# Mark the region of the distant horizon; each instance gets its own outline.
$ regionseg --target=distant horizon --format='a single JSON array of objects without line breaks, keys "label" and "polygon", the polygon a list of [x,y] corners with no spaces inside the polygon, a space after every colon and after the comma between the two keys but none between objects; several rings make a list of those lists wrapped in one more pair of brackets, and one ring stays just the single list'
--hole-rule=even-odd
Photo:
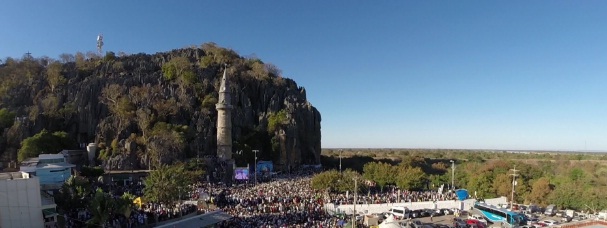
[{"label": "distant horizon", "polygon": [[364,150],[463,150],[482,151],[480,150],[489,151],[519,151],[523,152],[527,151],[534,152],[573,152],[594,153],[607,153],[607,151],[597,150],[546,150],[524,149],[467,149],[445,148],[367,148],[363,147],[355,148],[356,147],[348,148],[329,148],[321,147],[322,150],[328,149],[335,150],[349,150],[353,149]]}]

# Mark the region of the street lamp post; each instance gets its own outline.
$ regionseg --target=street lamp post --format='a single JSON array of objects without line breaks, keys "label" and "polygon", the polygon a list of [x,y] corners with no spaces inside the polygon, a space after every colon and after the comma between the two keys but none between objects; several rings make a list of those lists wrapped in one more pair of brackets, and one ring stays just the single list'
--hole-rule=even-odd
[{"label": "street lamp post", "polygon": [[258,154],[259,150],[252,150],[255,154],[255,161],[254,165],[255,177],[255,186],[257,183],[257,152]]},{"label": "street lamp post", "polygon": [[455,188],[454,180],[455,178],[454,179],[455,173],[455,161],[451,161],[452,165],[452,189],[454,192]]},{"label": "street lamp post", "polygon": [[516,172],[521,170],[516,170],[516,164],[513,169],[509,169],[514,173],[510,174],[513,178],[512,183],[512,190],[511,194],[510,209],[513,210],[514,194],[515,193],[516,177],[519,175]]}]

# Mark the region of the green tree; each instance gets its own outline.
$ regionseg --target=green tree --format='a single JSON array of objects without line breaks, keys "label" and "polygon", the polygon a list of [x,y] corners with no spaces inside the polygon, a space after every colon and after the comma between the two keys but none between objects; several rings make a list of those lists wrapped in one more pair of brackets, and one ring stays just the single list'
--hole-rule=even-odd
[{"label": "green tree", "polygon": [[168,80],[180,79],[183,83],[188,85],[194,83],[196,78],[191,64],[188,58],[180,56],[181,57],[176,57],[172,59],[166,63],[162,65],[162,70],[164,77]]},{"label": "green tree", "polygon": [[317,174],[312,177],[311,180],[311,187],[314,189],[318,190],[323,191],[327,190],[331,192],[336,192],[337,190],[337,184],[340,179],[341,179],[341,175],[338,171],[334,170],[328,170],[330,171],[325,171]]},{"label": "green tree", "polygon": [[187,190],[189,185],[196,183],[193,177],[193,175],[186,170],[184,164],[178,164],[169,166],[162,165],[158,169],[151,171],[148,177],[144,179],[145,184],[144,193],[144,198],[149,201],[169,204],[177,200],[179,195]]},{"label": "green tree", "polygon": [[584,178],[585,180],[586,175],[584,171],[585,170],[583,170],[579,168],[573,168],[569,173],[569,178],[572,179],[570,180],[575,182],[582,181]]},{"label": "green tree", "polygon": [[585,204],[582,206],[596,214],[599,211],[607,209],[607,199],[605,196],[605,192],[607,192],[607,187],[605,186],[600,186],[602,187],[587,188],[583,193],[580,200]]},{"label": "green tree", "polygon": [[492,184],[491,179],[492,181],[491,173],[485,172],[483,172],[476,175],[470,177],[468,184],[468,190],[472,192],[476,192],[477,197],[482,198],[492,198],[496,196],[493,190]]},{"label": "green tree", "polygon": [[96,179],[104,174],[104,169],[100,167],[88,167],[84,166],[81,168],[80,175],[90,179]]},{"label": "green tree", "polygon": [[357,181],[356,188],[358,192],[363,191],[365,186],[362,180],[363,180],[360,174],[350,169],[346,169],[346,170],[342,172],[339,176],[339,178],[336,184],[337,191],[342,193],[347,192],[353,193],[355,189],[355,180]]},{"label": "green tree", "polygon": [[71,176],[61,187],[58,192],[53,195],[56,203],[59,209],[63,211],[68,211],[74,208],[85,208],[89,199],[88,199],[91,189],[91,185],[89,181],[85,178],[77,176]]},{"label": "green tree", "polygon": [[498,196],[504,196],[508,198],[508,200],[511,200],[512,184],[512,178],[507,174],[498,174],[495,179],[494,177],[493,184],[493,190],[496,194]]},{"label": "green tree", "polygon": [[125,86],[117,84],[109,84],[104,87],[101,94],[100,98],[101,102],[105,104],[108,108],[111,114],[116,117],[117,127],[116,132],[118,133],[122,131],[131,121],[135,116],[136,109],[135,105],[130,101],[133,100],[129,98],[126,93],[127,88]]},{"label": "green tree", "polygon": [[22,161],[28,158],[35,157],[42,153],[56,153],[64,149],[70,149],[72,145],[72,140],[68,136],[66,132],[59,132],[49,133],[45,128],[42,131],[35,135],[31,137],[27,138],[21,142],[21,147],[18,152],[18,160]]},{"label": "green tree", "polygon": [[395,175],[394,175],[397,170],[397,168],[387,163],[379,162],[372,162],[366,163],[363,167],[363,177],[368,180],[375,182],[380,188],[383,193],[383,188],[388,184],[393,184],[396,182]]},{"label": "green tree", "polygon": [[8,109],[4,108],[0,109],[0,130],[11,127],[13,125],[16,114],[14,112],[10,112]]},{"label": "green tree", "polygon": [[212,109],[216,107],[214,106],[218,103],[217,98],[216,98],[211,94],[209,94],[205,96],[202,102],[202,106],[203,108]]},{"label": "green tree", "polygon": [[583,192],[584,190],[573,182],[565,182],[557,186],[549,197],[549,202],[556,205],[561,208],[581,209],[585,208],[583,206],[584,202],[581,202],[579,194]]},{"label": "green tree", "polygon": [[402,189],[413,190],[422,189],[426,181],[426,175],[421,168],[417,167],[405,166],[399,166],[397,169],[396,185]]},{"label": "green tree", "polygon": [[67,82],[66,78],[62,75],[62,72],[63,64],[57,61],[54,61],[47,66],[46,73],[46,79],[52,92],[54,92],[57,87],[63,85]]},{"label": "green tree", "polygon": [[526,200],[530,202],[530,203],[534,203],[543,207],[548,205],[549,203],[548,198],[551,193],[553,189],[553,187],[550,183],[549,179],[545,177],[543,177],[538,179],[533,183],[531,191],[527,196]]},{"label": "green tree", "polygon": [[268,117],[268,132],[274,132],[288,123],[287,111],[283,109],[276,113],[270,113]]},{"label": "green tree", "polygon": [[418,167],[424,169],[427,165],[427,164],[424,158],[420,156],[407,156],[406,158],[405,156],[399,165],[400,166],[405,166],[414,167],[412,168]]},{"label": "green tree", "polygon": [[106,223],[113,215],[120,214],[126,215],[130,214],[130,211],[132,208],[133,203],[126,197],[115,198],[98,188],[90,201],[88,208],[92,215],[92,218],[86,224],[99,226],[106,227]]},{"label": "green tree", "polygon": [[147,143],[146,145],[151,157],[156,158],[155,164],[159,165],[177,159],[182,159],[184,154],[183,150],[185,146],[186,137],[185,136],[189,129],[187,126],[174,125],[163,122],[157,122],[152,129],[147,139]]}]

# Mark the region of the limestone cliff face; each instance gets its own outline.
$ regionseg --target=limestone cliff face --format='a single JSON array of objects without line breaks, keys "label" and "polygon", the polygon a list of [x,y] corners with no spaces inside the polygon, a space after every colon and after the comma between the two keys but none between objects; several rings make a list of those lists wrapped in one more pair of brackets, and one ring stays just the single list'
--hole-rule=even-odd
[{"label": "limestone cliff face", "polygon": [[[306,91],[290,79],[281,77],[275,69],[259,60],[242,58],[232,51],[211,45],[204,48],[188,48],[150,55],[142,54],[94,59],[82,63],[74,62],[64,63],[62,72],[67,81],[65,85],[58,87],[51,93],[41,76],[38,88],[30,88],[33,99],[25,101],[12,102],[4,98],[2,105],[18,112],[23,116],[29,116],[27,134],[32,135],[44,128],[50,131],[66,131],[79,143],[100,142],[100,161],[109,169],[147,168],[157,163],[168,163],[195,157],[214,156],[216,152],[216,127],[217,113],[214,108],[217,96],[222,64],[227,63],[232,95],[232,114],[234,149],[237,165],[244,165],[254,160],[251,150],[257,149],[262,152],[257,157],[262,160],[273,160],[277,167],[284,170],[304,164],[319,164],[321,148],[320,113],[306,99]],[[268,116],[282,110],[288,112],[287,121],[274,131],[268,131]],[[58,103],[54,110],[46,104],[50,93]],[[176,134],[183,142],[172,147],[170,134]],[[173,78],[169,77],[169,64],[175,64]],[[187,64],[176,61],[186,59]],[[25,108],[18,108],[19,104],[25,104]]]}]

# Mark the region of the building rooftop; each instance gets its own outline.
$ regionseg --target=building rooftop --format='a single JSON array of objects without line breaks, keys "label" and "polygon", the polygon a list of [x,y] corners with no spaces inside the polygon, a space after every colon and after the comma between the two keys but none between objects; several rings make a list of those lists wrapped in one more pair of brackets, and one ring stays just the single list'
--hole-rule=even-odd
[{"label": "building rooftop", "polygon": [[0,173],[0,180],[8,180],[25,179],[29,179],[30,177],[28,173],[22,172],[9,172],[7,173]]},{"label": "building rooftop", "polygon": [[63,159],[64,157],[64,155],[60,153],[58,154],[39,154],[38,158],[41,160],[44,159]]},{"label": "building rooftop", "polygon": [[39,160],[39,158],[29,158],[21,162],[21,167],[25,166],[29,166],[34,167],[38,164]]},{"label": "building rooftop", "polygon": [[23,161],[20,166],[20,171],[27,172],[34,172],[38,169],[43,168],[71,168],[76,166],[68,163],[67,164],[64,154],[61,153],[57,154],[41,154],[36,158],[30,158]]},{"label": "building rooftop", "polygon": [[41,169],[48,168],[70,168],[75,167],[75,165],[66,163],[56,163],[52,164],[49,163],[45,164],[39,164],[38,163],[37,168]]}]

